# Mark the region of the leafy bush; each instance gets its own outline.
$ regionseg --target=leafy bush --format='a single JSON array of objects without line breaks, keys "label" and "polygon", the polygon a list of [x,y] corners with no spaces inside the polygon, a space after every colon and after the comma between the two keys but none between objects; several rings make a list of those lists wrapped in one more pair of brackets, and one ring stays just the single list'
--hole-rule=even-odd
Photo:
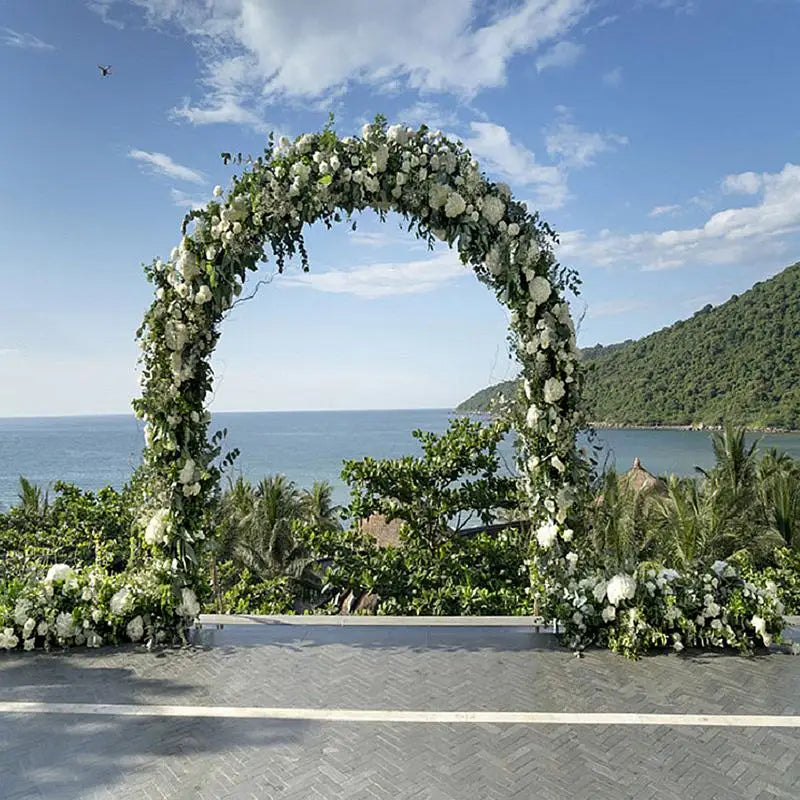
[{"label": "leafy bush", "polygon": [[[232,563],[228,562],[221,578],[223,584],[229,586],[221,596],[221,613],[240,614],[255,614],[264,615],[293,613],[295,609],[295,588],[291,580],[286,576],[280,576],[267,580],[259,580],[246,567],[240,572],[236,571]],[[224,574],[229,571],[238,575],[238,580],[233,580],[233,575]],[[213,613],[217,608],[206,607],[206,611]]]},{"label": "leafy bush", "polygon": [[325,573],[326,591],[341,593],[351,591],[357,595],[367,592],[378,595],[378,614],[439,615],[518,615],[530,612],[528,570],[526,563],[527,544],[523,535],[510,529],[494,538],[482,533],[472,538],[455,536],[441,541],[432,547],[427,537],[418,537],[405,528],[399,547],[379,547],[372,538],[357,531],[323,534],[309,531],[309,545],[320,557],[324,556],[331,564]]}]

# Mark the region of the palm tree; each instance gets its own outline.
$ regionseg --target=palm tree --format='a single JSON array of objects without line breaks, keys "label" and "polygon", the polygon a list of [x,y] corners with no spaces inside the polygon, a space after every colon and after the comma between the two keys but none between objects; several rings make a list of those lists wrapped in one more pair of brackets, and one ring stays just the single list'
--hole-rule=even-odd
[{"label": "palm tree", "polygon": [[43,494],[41,487],[32,483],[24,477],[19,477],[20,489],[18,496],[20,502],[18,507],[24,514],[36,517],[42,517],[46,515],[49,507],[49,492],[45,491]]},{"label": "palm tree", "polygon": [[776,543],[794,549],[800,549],[800,468],[787,453],[779,453],[773,448],[761,460],[756,469],[758,496],[763,516],[771,532],[781,537]]},{"label": "palm tree", "polygon": [[342,530],[341,515],[342,507],[333,503],[333,488],[328,481],[315,481],[310,490],[303,490],[300,500],[304,521],[323,532],[330,532]]}]

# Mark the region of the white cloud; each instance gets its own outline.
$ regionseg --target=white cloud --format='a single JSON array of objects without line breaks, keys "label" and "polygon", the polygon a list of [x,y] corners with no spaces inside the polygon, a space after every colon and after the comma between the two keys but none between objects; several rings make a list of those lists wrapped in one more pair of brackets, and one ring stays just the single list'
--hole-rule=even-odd
[{"label": "white cloud", "polygon": [[618,145],[625,145],[628,141],[627,137],[613,133],[604,134],[593,132],[582,131],[574,124],[565,120],[561,120],[550,129],[546,136],[546,145],[548,154],[552,157],[558,158],[568,166],[578,168],[590,165],[596,155],[613,149]]},{"label": "white cloud", "polygon": [[175,205],[179,207],[184,207],[190,209],[195,209],[204,208],[207,204],[209,200],[191,195],[190,194],[175,188],[171,188],[170,195]]},{"label": "white cloud", "polygon": [[800,165],[787,163],[780,172],[757,175],[760,187],[760,199],[755,205],[727,209],[713,213],[702,227],[668,230],[658,233],[616,234],[605,230],[595,237],[589,237],[582,231],[571,231],[561,235],[560,257],[571,262],[601,266],[628,265],[637,266],[644,270],[655,270],[681,267],[691,264],[763,263],[764,258],[789,257],[793,244],[788,237],[800,232]]},{"label": "white cloud", "polygon": [[606,86],[616,87],[622,84],[622,68],[619,65],[603,74],[602,81]]},{"label": "white cloud", "polygon": [[536,193],[535,202],[543,208],[560,208],[568,198],[567,179],[566,172],[559,167],[539,164],[536,160],[534,153],[518,143],[512,141],[508,130],[502,126],[489,122],[471,122],[471,128],[474,135],[464,139],[464,143],[476,158],[480,160],[482,167],[516,185],[533,187]]},{"label": "white cloud", "polygon": [[496,11],[486,23],[478,19],[485,6],[480,0],[450,0],[446,3],[432,3],[428,0],[406,0],[402,3],[377,3],[372,0],[349,0],[337,3],[321,0],[298,3],[268,3],[256,0],[135,0],[153,25],[173,24],[194,42],[201,60],[205,96],[197,103],[187,102],[176,112],[198,124],[222,121],[252,123],[268,103],[283,99],[312,101],[354,83],[376,88],[388,86],[471,95],[482,89],[506,84],[508,63],[517,55],[536,52],[567,34],[591,6],[590,0],[519,0]]},{"label": "white cloud", "polygon": [[730,194],[737,194],[750,195],[757,194],[762,186],[762,176],[752,171],[742,173],[729,175],[724,178],[722,182],[722,188],[725,193]]},{"label": "white cloud", "polygon": [[442,129],[458,125],[458,118],[455,112],[447,110],[434,103],[426,101],[419,101],[397,113],[397,119],[404,123],[415,127],[424,124],[433,129]]},{"label": "white cloud", "polygon": [[202,173],[177,163],[173,161],[171,157],[162,153],[133,149],[128,152],[129,157],[142,163],[158,173],[176,179],[200,184],[204,183],[205,179]]},{"label": "white cloud", "polygon": [[29,33],[21,33],[6,27],[0,27],[0,43],[9,46],[23,49],[40,50],[52,50],[56,48],[53,45],[45,42],[37,37]]},{"label": "white cloud", "polygon": [[87,5],[88,9],[99,16],[104,23],[116,28],[119,30],[123,30],[125,26],[120,20],[113,18],[109,15],[112,7],[116,4],[117,0],[88,0]]},{"label": "white cloud", "polygon": [[572,66],[575,64],[585,49],[583,45],[568,41],[560,41],[553,46],[536,59],[536,68],[539,73],[548,68],[564,68]]},{"label": "white cloud", "polygon": [[195,125],[214,124],[219,124],[223,123],[248,125],[258,130],[265,131],[269,128],[260,116],[242,105],[240,101],[234,96],[216,94],[212,106],[203,108],[190,105],[188,99],[184,101],[182,106],[172,109],[171,116],[175,119],[183,119]]},{"label": "white cloud", "polygon": [[651,304],[646,301],[640,300],[615,300],[588,305],[587,318],[595,319],[626,314],[648,308]]},{"label": "white cloud", "polygon": [[648,216],[653,218],[666,215],[671,215],[681,210],[681,206],[677,204],[671,204],[669,205],[664,205],[656,206],[649,212]]},{"label": "white cloud", "polygon": [[446,251],[426,259],[408,262],[393,262],[359,266],[348,270],[330,270],[326,272],[289,274],[282,276],[276,282],[277,286],[304,287],[323,292],[354,295],[366,299],[374,299],[399,295],[425,293],[435,290],[455,279],[471,272],[470,268],[463,266],[455,252]]}]

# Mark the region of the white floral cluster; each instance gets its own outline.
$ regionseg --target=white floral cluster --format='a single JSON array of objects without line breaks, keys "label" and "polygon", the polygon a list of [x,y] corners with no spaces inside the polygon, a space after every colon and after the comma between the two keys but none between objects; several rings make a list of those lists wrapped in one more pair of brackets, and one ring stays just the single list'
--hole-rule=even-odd
[{"label": "white floral cluster", "polygon": [[204,494],[216,483],[205,435],[209,418],[204,404],[211,387],[209,361],[218,337],[218,325],[241,292],[247,272],[255,269],[264,252],[277,258],[280,268],[285,257],[296,252],[305,225],[367,209],[398,212],[410,220],[416,235],[446,240],[511,310],[511,328],[523,368],[528,409],[525,428],[517,432],[524,441],[522,471],[533,517],[549,526],[537,537],[566,570],[568,562],[555,542],[568,542],[572,534],[568,521],[575,494],[567,479],[574,453],[579,375],[574,329],[568,305],[559,297],[563,288],[554,272],[550,231],[513,200],[508,186],[487,181],[467,150],[438,131],[378,123],[365,125],[359,137],[338,138],[332,131],[303,135],[293,142],[285,138],[244,171],[228,194],[216,186],[209,206],[192,214],[194,225],[165,263],[155,262],[150,273],[157,292],[139,336],[143,353],[142,396],[134,406],[145,423],[146,461],[158,478],[152,492],[160,501],[147,512],[144,541],[190,575],[186,545],[203,538],[200,529]]},{"label": "white floral cluster", "polygon": [[630,655],[637,655],[652,646],[668,644],[678,653],[688,646],[751,648],[760,642],[768,648],[781,632],[783,608],[774,583],[758,586],[741,579],[733,565],[718,560],[709,570],[684,574],[672,569],[638,569],[635,574],[621,572],[609,577],[597,569],[582,577],[573,568],[559,594],[568,611],[561,620],[574,647],[582,647],[594,642],[608,644]]},{"label": "white floral cluster", "polygon": [[26,587],[7,610],[0,603],[0,649],[26,649],[78,646],[98,647],[108,641],[139,642],[146,638],[159,642],[164,641],[172,629],[190,624],[199,614],[200,608],[194,591],[188,587],[183,588],[175,608],[173,624],[167,624],[152,612],[160,610],[161,586],[156,574],[134,573],[126,575],[110,575],[97,568],[79,571],[66,564],[55,564],[50,567],[43,579]]}]

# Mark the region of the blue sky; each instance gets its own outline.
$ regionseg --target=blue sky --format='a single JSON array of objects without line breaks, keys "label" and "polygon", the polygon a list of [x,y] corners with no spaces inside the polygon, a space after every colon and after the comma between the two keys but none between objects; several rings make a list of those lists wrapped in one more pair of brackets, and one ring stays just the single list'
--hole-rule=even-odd
[{"label": "blue sky", "polygon": [[[207,201],[216,182],[226,185],[233,171],[218,159],[222,150],[258,153],[269,130],[290,135],[321,128],[333,110],[340,134],[352,134],[377,113],[412,124],[428,123],[464,140],[489,174],[505,181],[561,233],[560,259],[579,270],[585,284],[572,309],[583,318],[578,341],[584,346],[646,335],[773,274],[800,257],[800,109],[795,100],[800,73],[796,52],[800,5],[796,0],[506,0],[286,2],[262,0],[0,0],[0,146],[4,155],[0,177],[0,416],[126,412],[137,390],[134,333],[151,296],[140,263],[170,253],[186,206]],[[310,230],[311,276],[279,275],[227,321],[215,360],[217,410],[447,407],[484,385],[515,374],[505,345],[506,311],[446,250],[430,253],[389,223],[364,215],[358,232]],[[112,76],[102,79],[96,64],[112,64]]]}]

